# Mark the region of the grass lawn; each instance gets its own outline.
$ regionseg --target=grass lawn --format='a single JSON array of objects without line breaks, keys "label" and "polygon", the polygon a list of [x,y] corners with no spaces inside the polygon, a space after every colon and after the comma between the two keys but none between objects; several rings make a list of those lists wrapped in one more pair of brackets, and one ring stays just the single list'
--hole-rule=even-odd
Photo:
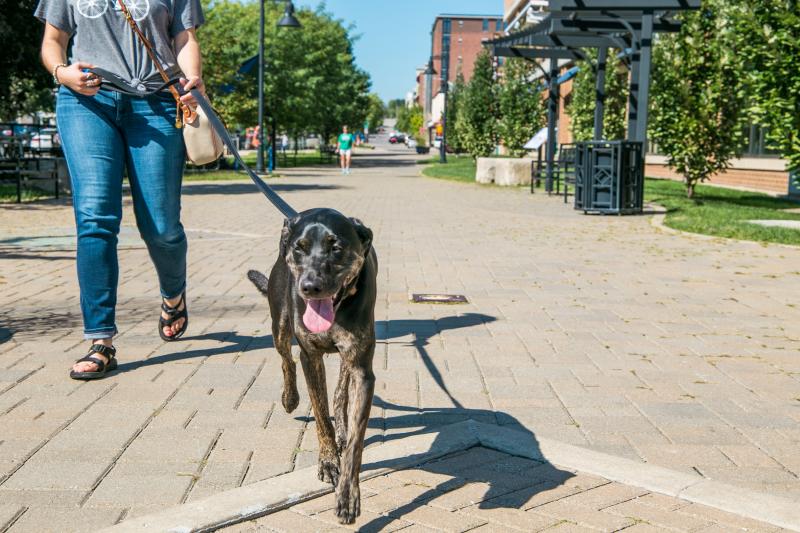
[{"label": "grass lawn", "polygon": [[[786,212],[790,209],[800,209],[800,203],[772,197],[766,194],[702,185],[697,186],[694,198],[688,200],[683,182],[655,179],[646,179],[645,200],[663,206],[668,210],[665,223],[668,227],[683,231],[714,236],[754,241],[800,245],[800,230],[784,228],[768,227],[748,223],[747,220],[800,220],[800,213]],[[448,155],[448,164],[439,164],[438,157],[422,162],[424,176],[464,182],[475,183],[476,164],[469,156],[459,157]]]},{"label": "grass lawn", "polygon": [[[22,192],[22,202],[34,201],[46,198],[52,198],[55,196],[51,193],[47,193],[35,188],[27,188],[23,187]],[[17,199],[17,190],[15,184],[5,184],[0,186],[0,203],[15,203]]]},{"label": "grass lawn", "polygon": [[423,175],[434,178],[445,179],[464,182],[475,183],[476,163],[470,156],[456,156],[449,153],[447,157],[448,163],[444,164],[439,163],[438,157],[419,163],[426,165],[423,171]]},{"label": "grass lawn", "polygon": [[800,230],[781,228],[770,228],[748,223],[747,220],[800,220],[800,213],[790,213],[785,210],[800,208],[800,203],[772,197],[764,194],[717,187],[698,185],[692,199],[687,199],[684,183],[668,180],[647,179],[645,187],[645,200],[665,207],[668,211],[665,223],[668,227],[684,231],[721,237],[766,242],[800,245]]}]

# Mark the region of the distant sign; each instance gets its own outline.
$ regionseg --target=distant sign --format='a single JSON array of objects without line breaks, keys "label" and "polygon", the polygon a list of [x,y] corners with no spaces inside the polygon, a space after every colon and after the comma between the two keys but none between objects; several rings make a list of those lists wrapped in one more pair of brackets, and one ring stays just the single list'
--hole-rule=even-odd
[{"label": "distant sign", "polygon": [[548,137],[548,128],[544,127],[537,132],[532,139],[527,142],[524,146],[525,149],[530,150],[537,150],[547,141]]}]

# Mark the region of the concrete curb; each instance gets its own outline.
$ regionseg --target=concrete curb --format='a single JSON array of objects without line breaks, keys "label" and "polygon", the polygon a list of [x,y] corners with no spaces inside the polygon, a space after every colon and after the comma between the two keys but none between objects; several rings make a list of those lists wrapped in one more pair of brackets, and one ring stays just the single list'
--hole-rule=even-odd
[{"label": "concrete curb", "polygon": [[[719,483],[702,477],[631,460],[547,439],[536,439],[533,435],[503,427],[468,420],[440,428],[437,432],[414,436],[365,450],[361,479],[369,479],[393,471],[418,465],[452,453],[476,446],[482,446],[513,455],[541,461],[682,499],[796,531],[800,531],[800,502]],[[176,533],[204,532],[263,516],[298,503],[333,492],[331,485],[318,481],[315,466],[235,489],[151,515],[131,519],[102,531],[110,533],[157,531]]]}]

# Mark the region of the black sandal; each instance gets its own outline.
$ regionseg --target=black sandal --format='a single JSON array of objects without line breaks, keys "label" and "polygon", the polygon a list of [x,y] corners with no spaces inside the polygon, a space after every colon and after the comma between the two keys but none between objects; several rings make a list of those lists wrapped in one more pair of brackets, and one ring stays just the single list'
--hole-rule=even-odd
[{"label": "black sandal", "polygon": [[[75,363],[84,362],[90,362],[98,365],[98,370],[93,372],[77,372],[73,370],[69,373],[71,378],[77,380],[90,380],[99,379],[117,368],[117,362],[115,358],[116,350],[113,346],[107,346],[100,344],[93,344],[90,349],[89,353],[84,357],[75,361]],[[101,359],[92,355],[96,353],[109,358],[107,363]]]},{"label": "black sandal", "polygon": [[[167,320],[160,316],[159,319],[159,336],[165,341],[169,342],[177,340],[184,334],[188,326],[188,308],[185,301],[185,290],[181,296],[180,300],[175,307],[170,307],[162,298],[162,309],[168,316]],[[177,333],[172,336],[168,336],[164,334],[163,328],[172,326],[176,321],[184,318],[183,326]],[[183,303],[183,309],[179,310],[181,303]]]}]

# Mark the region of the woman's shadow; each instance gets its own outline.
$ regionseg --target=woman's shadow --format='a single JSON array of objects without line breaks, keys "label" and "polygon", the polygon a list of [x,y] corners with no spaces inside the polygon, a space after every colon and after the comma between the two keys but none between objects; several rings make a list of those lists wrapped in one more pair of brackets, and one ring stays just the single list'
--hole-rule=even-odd
[{"label": "woman's shadow", "polygon": [[[570,472],[561,470],[543,459],[536,436],[512,416],[496,411],[458,407],[434,408],[419,408],[400,405],[386,401],[376,395],[373,401],[373,407],[407,413],[387,419],[372,417],[367,426],[374,429],[392,428],[394,432],[388,435],[374,435],[365,441],[365,446],[378,441],[387,442],[432,432],[438,433],[430,447],[432,451],[440,448],[439,441],[447,438],[447,425],[442,425],[442,419],[454,421],[471,419],[479,422],[501,424],[504,428],[509,426],[520,434],[514,440],[525,442],[526,458],[516,457],[501,450],[496,451],[479,446],[463,452],[455,452],[450,456],[420,464],[415,468],[435,475],[428,479],[441,479],[440,483],[429,488],[403,505],[388,512],[388,517],[382,516],[360,527],[359,531],[379,531],[390,522],[409,514],[436,498],[470,483],[487,485],[484,493],[467,502],[458,503],[458,499],[443,503],[443,507],[451,511],[475,503],[479,509],[520,509],[532,506],[532,499],[538,494],[558,488],[575,475]],[[380,463],[363,464],[362,470],[367,471],[386,466]],[[547,503],[544,499],[538,503]]]}]

